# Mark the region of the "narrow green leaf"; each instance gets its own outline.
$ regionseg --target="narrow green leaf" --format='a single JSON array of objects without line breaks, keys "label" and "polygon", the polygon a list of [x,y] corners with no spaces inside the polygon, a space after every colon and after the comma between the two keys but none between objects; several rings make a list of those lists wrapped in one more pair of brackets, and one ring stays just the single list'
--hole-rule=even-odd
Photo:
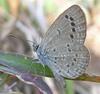
[{"label": "narrow green leaf", "polygon": [[53,77],[53,73],[51,71],[47,66],[40,64],[38,60],[34,60],[33,58],[27,57],[26,56],[13,53],[9,53],[5,52],[4,54],[4,52],[0,52],[0,71],[3,71],[9,73],[9,74],[18,75],[18,73],[30,73],[34,75],[40,76]]},{"label": "narrow green leaf", "polygon": [[6,53],[0,52],[0,71],[2,71],[6,73],[14,75],[20,79],[20,80],[24,81],[24,82],[29,84],[34,85],[38,88],[43,92],[46,92],[48,94],[52,94],[52,92],[48,86],[43,80],[38,77],[33,77],[36,76],[44,76],[53,77],[53,75],[49,68],[46,66],[45,67],[41,64],[37,61],[39,60],[33,60],[33,58],[30,58],[23,55],[16,54],[10,53]]},{"label": "narrow green leaf", "polygon": [[74,94],[74,92],[73,81],[71,80],[66,80],[66,86],[67,86],[66,90],[66,94]]}]

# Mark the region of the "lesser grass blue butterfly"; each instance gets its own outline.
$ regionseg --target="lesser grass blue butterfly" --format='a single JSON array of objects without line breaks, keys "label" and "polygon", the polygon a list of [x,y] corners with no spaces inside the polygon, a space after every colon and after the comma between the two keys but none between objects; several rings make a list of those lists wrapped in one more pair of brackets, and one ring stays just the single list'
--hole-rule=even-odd
[{"label": "lesser grass blue butterfly", "polygon": [[88,65],[90,56],[88,51],[84,45],[84,43],[86,35],[86,21],[85,16],[81,8],[77,5],[73,5],[62,13],[51,26],[45,35],[43,39],[39,45],[34,45],[34,48],[37,53],[39,59],[42,64],[46,64],[53,72],[56,79],[60,80],[62,79],[63,81],[63,77],[67,77],[68,78],[73,79],[78,77],[84,73]]}]

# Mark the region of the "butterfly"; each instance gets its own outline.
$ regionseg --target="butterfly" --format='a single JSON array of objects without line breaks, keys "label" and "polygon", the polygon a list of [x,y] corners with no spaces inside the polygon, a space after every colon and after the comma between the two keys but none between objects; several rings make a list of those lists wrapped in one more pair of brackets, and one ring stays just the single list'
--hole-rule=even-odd
[{"label": "butterfly", "polygon": [[63,81],[64,77],[72,79],[74,79],[78,77],[84,73],[89,63],[90,56],[89,53],[88,49],[84,46],[84,42],[86,37],[86,19],[84,14],[81,8],[77,5],[73,5],[70,7],[61,14],[55,21],[48,30],[45,35],[40,44],[33,45],[33,47],[36,52],[40,62],[43,64],[47,65],[53,72],[54,76],[59,82],[62,81]]}]

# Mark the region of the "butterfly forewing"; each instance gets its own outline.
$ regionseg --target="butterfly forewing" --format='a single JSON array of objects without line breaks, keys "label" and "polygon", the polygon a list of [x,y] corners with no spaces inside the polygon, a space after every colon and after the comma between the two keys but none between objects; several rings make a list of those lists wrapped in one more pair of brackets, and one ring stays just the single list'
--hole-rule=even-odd
[{"label": "butterfly forewing", "polygon": [[[82,43],[83,45],[86,34],[85,31],[86,33],[86,20],[83,12],[79,6],[75,5],[72,6],[63,12],[56,20],[51,26],[45,35],[45,36],[41,44],[42,47],[43,45],[43,48],[47,48],[45,47],[51,45],[49,42],[53,41],[56,36],[59,35],[59,37],[61,33],[65,33],[69,35],[69,37],[70,35],[72,39],[79,41],[79,43]],[[67,38],[66,39],[68,40],[68,37],[66,36]]]}]

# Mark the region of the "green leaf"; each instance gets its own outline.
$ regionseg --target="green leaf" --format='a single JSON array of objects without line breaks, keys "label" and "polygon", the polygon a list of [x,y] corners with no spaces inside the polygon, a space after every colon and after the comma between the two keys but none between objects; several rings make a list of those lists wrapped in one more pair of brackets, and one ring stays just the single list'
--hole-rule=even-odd
[{"label": "green leaf", "polygon": [[0,71],[1,71],[14,75],[19,75],[21,73],[30,73],[34,75],[34,76],[37,75],[35,76],[40,76],[53,77],[53,73],[51,71],[47,66],[40,64],[38,60],[35,59],[34,61],[34,59],[30,57],[26,57],[26,56],[14,53],[0,52]]},{"label": "green leaf", "polygon": [[42,76],[53,77],[53,75],[51,71],[48,67],[41,64],[40,64],[38,60],[33,60],[33,58],[27,57],[26,56],[12,53],[6,53],[0,52],[0,71],[2,71],[2,72],[14,75],[17,77],[21,80],[28,84],[34,85],[38,88],[43,92],[43,91],[47,93],[48,94],[52,94],[52,92],[46,83],[39,77],[34,77],[37,76]]},{"label": "green leaf", "polygon": [[66,80],[66,86],[67,86],[66,90],[66,94],[74,94],[74,92],[73,81],[71,80]]}]

